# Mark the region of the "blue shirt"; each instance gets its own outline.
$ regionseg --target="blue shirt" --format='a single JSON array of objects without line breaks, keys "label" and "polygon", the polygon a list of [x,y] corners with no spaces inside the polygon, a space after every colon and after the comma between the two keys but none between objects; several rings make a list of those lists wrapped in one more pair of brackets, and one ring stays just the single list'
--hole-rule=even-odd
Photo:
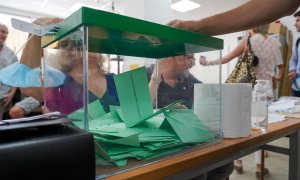
[{"label": "blue shirt", "polygon": [[[292,54],[289,64],[289,72],[294,71],[296,71],[298,77],[300,74],[300,67],[299,58],[300,50],[300,46],[299,44],[297,48],[295,43],[295,46],[293,48]],[[298,91],[299,89],[295,85],[293,82],[292,89],[293,89]]]}]

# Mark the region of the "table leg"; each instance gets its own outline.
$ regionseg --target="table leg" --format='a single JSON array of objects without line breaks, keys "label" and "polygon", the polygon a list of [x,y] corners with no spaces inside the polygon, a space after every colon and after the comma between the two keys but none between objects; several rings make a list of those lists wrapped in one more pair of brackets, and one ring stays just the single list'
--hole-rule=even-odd
[{"label": "table leg", "polygon": [[260,166],[261,164],[260,169],[261,175],[260,180],[264,180],[264,169],[265,171],[264,165],[265,167],[264,162],[264,156],[265,150],[263,149],[262,148],[260,152],[261,154],[261,162]]},{"label": "table leg", "polygon": [[300,131],[299,128],[296,132],[290,135],[290,141],[289,150],[290,148],[289,157],[289,180],[299,180],[300,178]]}]

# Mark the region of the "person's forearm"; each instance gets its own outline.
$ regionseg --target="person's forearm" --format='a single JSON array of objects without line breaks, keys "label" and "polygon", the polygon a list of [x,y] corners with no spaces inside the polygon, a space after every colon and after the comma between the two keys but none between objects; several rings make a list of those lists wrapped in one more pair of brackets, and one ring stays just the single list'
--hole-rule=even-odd
[{"label": "person's forearm", "polygon": [[277,73],[278,71],[277,76],[277,80],[281,80],[283,75],[283,64],[279,65],[277,65]]},{"label": "person's forearm", "polygon": [[10,93],[13,97],[15,95],[17,88],[18,87],[13,87],[10,89]]},{"label": "person's forearm", "polygon": [[154,105],[156,100],[157,92],[157,86],[154,81],[153,79],[150,79],[149,85],[148,83],[151,99],[153,105]]},{"label": "person's forearm", "polygon": [[162,79],[157,77],[154,75],[152,75],[149,82],[148,86],[149,86],[150,93],[152,104],[155,105],[157,94],[158,88],[162,80]]},{"label": "person's forearm", "polygon": [[42,51],[41,44],[41,37],[35,36],[33,36],[26,44],[26,45],[23,50],[22,57],[21,55],[20,63],[24,64],[32,68],[39,67],[41,64]]},{"label": "person's forearm", "polygon": [[292,54],[291,58],[289,62],[289,72],[294,71],[296,71],[297,67],[297,63],[298,59],[296,51],[296,48],[293,48]]},{"label": "person's forearm", "polygon": [[235,9],[222,13],[206,18],[196,22],[195,26],[199,27],[194,29],[197,32],[210,35],[217,35],[230,33],[250,29],[261,25],[270,23],[284,16],[289,15],[295,11],[296,11],[300,4],[300,0],[252,0],[248,2]]}]

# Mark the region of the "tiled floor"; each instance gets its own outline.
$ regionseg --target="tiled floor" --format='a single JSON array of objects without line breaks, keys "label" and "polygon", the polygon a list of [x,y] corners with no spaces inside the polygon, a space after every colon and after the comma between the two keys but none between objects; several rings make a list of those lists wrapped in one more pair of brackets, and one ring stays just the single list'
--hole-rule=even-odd
[{"label": "tiled floor", "polygon": [[[269,157],[265,158],[266,167],[270,170],[270,175],[264,179],[269,180],[288,180],[288,156],[271,152],[268,152]],[[235,172],[234,171],[230,177],[230,180],[252,180],[256,179],[255,174],[255,162],[254,153],[249,155],[242,158],[244,167],[244,173],[240,175]],[[271,144],[283,147],[288,147],[288,138],[282,138],[280,139],[275,141],[269,144]]]}]

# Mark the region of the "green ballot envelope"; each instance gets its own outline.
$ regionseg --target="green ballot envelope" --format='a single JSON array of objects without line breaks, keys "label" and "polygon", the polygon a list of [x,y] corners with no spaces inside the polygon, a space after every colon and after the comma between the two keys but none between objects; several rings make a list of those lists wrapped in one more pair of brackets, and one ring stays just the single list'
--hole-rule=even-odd
[{"label": "green ballot envelope", "polygon": [[[42,82],[35,72],[35,82],[41,82],[44,92],[45,109],[50,112],[58,111],[61,115],[74,120],[71,124],[92,134],[94,139],[96,166],[96,179],[106,178],[113,174],[120,173],[142,166],[157,162],[163,159],[175,156],[179,156],[188,151],[197,150],[218,142],[222,141],[221,112],[221,73],[220,66],[201,66],[199,62],[208,62],[212,60],[220,59],[223,46],[223,40],[205,35],[121,15],[94,9],[82,7],[64,20],[43,36],[41,42],[43,50],[42,73],[51,70],[52,74],[46,73]],[[13,78],[26,80],[32,70],[28,67],[25,71],[21,69],[13,71],[24,76]],[[53,72],[59,72],[59,76],[53,76]],[[27,84],[27,86],[37,87]]]},{"label": "green ballot envelope", "polygon": [[143,67],[138,69],[126,72],[118,75],[114,77],[115,82],[121,107],[124,117],[125,124],[129,127],[131,127],[138,124],[146,118],[153,114],[153,109],[149,90],[148,85],[147,77],[145,67]]}]

